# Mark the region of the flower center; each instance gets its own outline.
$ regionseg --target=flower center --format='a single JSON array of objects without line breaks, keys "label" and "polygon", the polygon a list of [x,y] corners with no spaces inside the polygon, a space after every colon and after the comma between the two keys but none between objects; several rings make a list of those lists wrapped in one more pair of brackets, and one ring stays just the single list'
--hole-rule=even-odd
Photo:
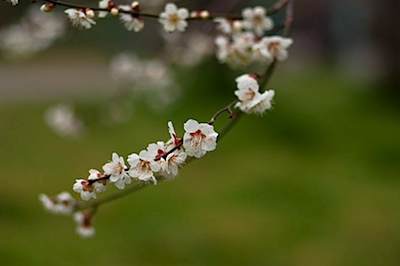
[{"label": "flower center", "polygon": [[172,13],[174,14],[170,14],[169,17],[170,21],[174,23],[177,23],[179,20],[179,15],[178,17],[177,13]]},{"label": "flower center", "polygon": [[272,42],[268,45],[268,49],[271,53],[276,54],[280,47],[280,43],[278,42]]},{"label": "flower center", "polygon": [[250,88],[248,88],[246,92],[244,94],[244,100],[247,101],[251,100],[253,99],[255,95],[255,91]]},{"label": "flower center", "polygon": [[141,171],[148,171],[150,169],[149,164],[149,162],[145,160],[141,159],[140,158],[139,167]]},{"label": "flower center", "polygon": [[120,164],[122,163],[117,162],[119,163],[114,164],[113,169],[114,171],[119,173],[121,174],[124,169],[122,165]]},{"label": "flower center", "polygon": [[198,149],[204,137],[205,139],[206,135],[202,133],[202,131],[200,129],[195,132],[190,133],[190,134],[192,138],[191,145],[194,149]]}]

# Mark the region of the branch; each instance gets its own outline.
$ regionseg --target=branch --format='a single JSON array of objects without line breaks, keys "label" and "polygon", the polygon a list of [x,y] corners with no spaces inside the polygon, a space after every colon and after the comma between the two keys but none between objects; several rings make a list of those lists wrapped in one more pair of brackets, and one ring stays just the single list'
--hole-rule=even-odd
[{"label": "branch", "polygon": [[[146,183],[140,182],[127,188],[95,200],[88,202],[81,202],[76,204],[74,211],[78,211],[91,208],[94,209],[101,205],[120,198],[137,191],[145,187],[149,186],[150,183]],[[211,118],[207,124],[213,125],[218,116],[226,111],[229,113],[229,120],[221,130],[219,131],[218,142],[229,133],[231,129],[235,126],[244,113],[239,110],[233,113],[232,108],[239,100],[235,100],[227,105],[227,106],[217,111]],[[289,36],[293,19],[293,10],[294,0],[279,0],[268,12],[268,14],[272,14],[280,10],[286,5],[286,14],[283,31],[283,36]],[[277,60],[275,60],[265,68],[265,72],[261,75],[259,75],[259,79],[260,87],[265,87],[268,83],[273,74],[277,64]],[[159,160],[166,157],[173,152],[178,149],[184,144],[182,138],[175,147],[155,160]],[[52,0],[47,0],[46,2],[74,8],[86,8],[78,5],[74,5]],[[108,179],[111,177],[107,175],[94,180],[90,180],[88,184],[92,184],[97,181]],[[136,15],[146,16],[154,18],[158,18],[158,15],[146,14],[141,13]],[[110,11],[106,9],[92,8],[96,11]],[[165,179],[160,178],[157,182],[160,182]],[[133,12],[122,11],[120,12],[129,13]],[[192,160],[186,162],[191,162]]]}]

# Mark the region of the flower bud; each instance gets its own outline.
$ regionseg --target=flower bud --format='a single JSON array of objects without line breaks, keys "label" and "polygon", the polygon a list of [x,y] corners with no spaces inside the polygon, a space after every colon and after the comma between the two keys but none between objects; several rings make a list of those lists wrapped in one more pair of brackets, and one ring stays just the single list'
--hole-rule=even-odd
[{"label": "flower bud", "polygon": [[113,7],[112,9],[111,7],[110,13],[111,15],[116,16],[119,14],[119,9],[117,7]]},{"label": "flower bud", "polygon": [[203,19],[207,19],[211,16],[210,15],[209,11],[205,10],[204,10],[200,12],[200,17]]},{"label": "flower bud", "polygon": [[200,16],[200,12],[198,11],[193,11],[190,13],[190,17],[193,18],[199,18]]},{"label": "flower bud", "polygon": [[239,20],[234,20],[232,26],[233,30],[236,32],[240,32],[242,29],[242,22]]},{"label": "flower bud", "polygon": [[140,3],[137,1],[135,1],[131,3],[131,8],[134,9],[140,9]]},{"label": "flower bud", "polygon": [[88,8],[86,8],[85,13],[88,18],[93,19],[95,17],[95,13],[92,9]]},{"label": "flower bud", "polygon": [[55,7],[54,4],[50,3],[45,3],[47,4],[43,4],[40,8],[41,11],[45,13],[51,12],[54,8]]}]

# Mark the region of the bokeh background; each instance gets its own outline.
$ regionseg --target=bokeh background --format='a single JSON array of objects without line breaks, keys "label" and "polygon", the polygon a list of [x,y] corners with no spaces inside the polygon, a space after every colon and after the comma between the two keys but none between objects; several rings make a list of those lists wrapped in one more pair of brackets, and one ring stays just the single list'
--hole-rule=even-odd
[{"label": "bokeh background", "polygon": [[[219,144],[217,150],[183,168],[176,180],[150,187],[100,208],[95,219],[96,237],[82,240],[75,232],[75,225],[71,218],[46,213],[37,198],[40,193],[54,195],[64,190],[71,191],[75,178],[86,178],[88,168],[100,169],[114,151],[125,157],[146,147],[148,143],[168,138],[166,123],[173,120],[178,133],[183,133],[182,125],[189,117],[206,122],[214,112],[233,100],[234,78],[245,70],[231,70],[210,55],[194,66],[173,65],[175,78],[182,89],[179,99],[164,109],[153,109],[144,98],[123,91],[122,98],[127,94],[132,107],[132,115],[123,123],[116,124],[104,119],[104,109],[110,101],[118,102],[118,89],[108,70],[112,57],[119,52],[134,52],[144,58],[159,57],[165,44],[159,36],[160,28],[157,22],[147,22],[143,33],[126,32],[116,19],[105,19],[89,31],[70,30],[50,48],[28,58],[9,58],[3,50],[0,65],[0,260],[3,265],[268,265],[400,265],[400,177],[399,38],[396,20],[399,1],[311,1],[296,2],[293,36],[295,43],[286,62],[280,64],[268,87],[276,91],[274,109],[262,117],[245,116]],[[86,126],[85,134],[78,138],[64,138],[54,133],[43,119],[48,107],[59,102],[72,103]],[[206,7],[215,12],[240,12],[242,7],[260,4],[269,6],[273,1],[180,1],[179,4],[199,9]],[[15,8],[2,1],[0,11],[0,26],[5,27],[20,20],[31,4],[23,3]],[[212,23],[197,24],[192,28],[212,34]],[[216,125],[217,131],[225,123],[222,115]],[[159,12],[163,7],[151,7]],[[110,187],[107,192],[116,191]]]}]

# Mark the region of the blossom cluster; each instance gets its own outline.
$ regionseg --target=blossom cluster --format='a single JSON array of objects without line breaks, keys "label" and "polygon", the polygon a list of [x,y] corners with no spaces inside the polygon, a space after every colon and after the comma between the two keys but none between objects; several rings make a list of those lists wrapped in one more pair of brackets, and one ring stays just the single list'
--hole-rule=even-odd
[{"label": "blossom cluster", "polygon": [[[171,179],[177,176],[179,168],[183,165],[188,157],[202,158],[207,152],[215,150],[218,135],[213,126],[207,123],[200,123],[193,119],[190,119],[184,123],[184,128],[185,132],[183,137],[178,137],[173,126],[172,122],[168,122],[168,129],[170,138],[167,142],[159,141],[148,145],[146,149],[139,152],[130,154],[127,159],[130,167],[127,166],[123,157],[114,152],[112,155],[112,160],[104,164],[102,168],[103,172],[93,169],[89,169],[89,175],[87,179],[77,179],[73,186],[73,190],[78,193],[82,199],[86,201],[92,198],[97,198],[97,193],[105,191],[108,184],[112,184],[119,189],[123,189],[134,180],[144,185],[152,183],[157,184],[158,178]],[[91,223],[92,213],[85,211],[78,211],[78,205],[72,196],[67,192],[63,192],[54,197],[51,197],[44,194],[39,194],[39,199],[47,210],[53,213],[69,215],[75,212],[74,217],[77,224],[77,233],[85,238],[93,235],[95,231]]]},{"label": "blossom cluster", "polygon": [[254,62],[267,63],[271,63],[275,60],[282,61],[286,59],[288,55],[287,50],[293,42],[292,39],[278,36],[264,36],[265,32],[273,29],[274,25],[273,20],[266,15],[268,11],[263,7],[257,6],[256,7],[242,9],[242,20],[233,20],[221,17],[213,19],[217,25],[217,29],[222,33],[215,38],[215,43],[217,47],[217,58],[222,63],[226,63],[232,67],[237,68],[244,67]]},{"label": "blossom cluster", "polygon": [[173,179],[178,173],[178,169],[185,163],[187,156],[199,158],[203,157],[206,153],[215,150],[218,134],[214,129],[212,125],[205,123],[200,123],[190,118],[184,125],[185,134],[182,138],[177,135],[171,122],[168,123],[170,138],[167,142],[159,141],[148,145],[146,149],[139,152],[130,154],[127,159],[130,167],[126,166],[124,158],[113,152],[111,161],[103,165],[103,173],[93,169],[89,170],[89,177],[86,179],[77,179],[73,187],[74,192],[80,193],[82,200],[87,200],[97,197],[97,193],[104,191],[109,183],[113,184],[119,189],[124,189],[126,185],[131,183],[132,179],[139,182],[147,184],[152,183],[157,184],[157,178]]},{"label": "blossom cluster", "polygon": [[268,90],[262,93],[259,92],[259,85],[256,79],[255,75],[248,74],[244,74],[236,78],[237,86],[238,89],[234,92],[237,97],[239,101],[234,105],[242,111],[249,114],[263,114],[267,110],[271,109],[272,105],[271,102],[275,93],[273,90]]},{"label": "blossom cluster", "polygon": [[[66,215],[70,215],[76,210],[77,204],[74,198],[67,192],[62,192],[57,195],[53,197],[43,194],[39,194],[39,199],[42,203],[46,210],[52,213]],[[74,219],[77,225],[76,232],[83,237],[89,237],[94,235],[95,231],[94,227],[92,226],[91,221],[92,216],[90,212],[84,211],[78,211],[74,213]]]},{"label": "blossom cluster", "polygon": [[[142,30],[145,24],[141,14],[141,5],[138,1],[134,1],[128,5],[118,5],[110,0],[100,0],[98,3],[98,9],[101,9],[97,13],[97,18],[104,18],[109,15],[114,16],[118,16],[121,22],[128,31],[138,32]],[[184,31],[188,25],[187,20],[190,15],[187,8],[179,8],[173,3],[167,3],[165,6],[164,11],[158,15],[158,20],[167,32]],[[91,29],[97,22],[93,19],[96,17],[96,12],[89,8],[69,8],[64,11],[69,18],[73,26],[79,29]],[[41,10],[44,12],[51,12],[56,6],[54,3],[47,3],[41,6]]]},{"label": "blossom cluster", "polygon": [[3,50],[6,57],[11,59],[15,58],[19,59],[22,58],[26,58],[46,49],[63,36],[66,30],[66,26],[65,19],[55,14],[50,14],[47,16],[35,8],[29,8],[24,16],[20,21],[5,28],[0,31],[0,49]]}]

